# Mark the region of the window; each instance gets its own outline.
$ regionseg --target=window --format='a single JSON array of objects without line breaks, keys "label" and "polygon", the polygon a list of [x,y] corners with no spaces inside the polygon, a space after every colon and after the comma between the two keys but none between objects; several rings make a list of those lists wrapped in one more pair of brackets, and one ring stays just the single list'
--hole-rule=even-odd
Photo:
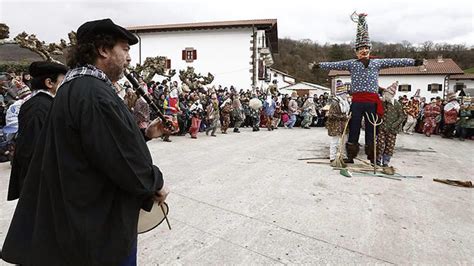
[{"label": "window", "polygon": [[432,84],[428,84],[428,91],[431,91],[431,93],[437,93],[442,90],[442,86],[443,85],[434,83]]},{"label": "window", "polygon": [[401,85],[399,85],[398,90],[398,91],[403,92],[410,92],[411,90],[411,85],[405,84]]},{"label": "window", "polygon": [[466,85],[463,84],[465,83],[461,83],[457,82],[454,87],[455,91],[455,92],[462,91],[465,87],[466,89]]},{"label": "window", "polygon": [[185,60],[187,62],[192,62],[197,59],[197,52],[194,48],[190,48],[188,47],[184,49],[186,50],[182,50],[182,60]]}]

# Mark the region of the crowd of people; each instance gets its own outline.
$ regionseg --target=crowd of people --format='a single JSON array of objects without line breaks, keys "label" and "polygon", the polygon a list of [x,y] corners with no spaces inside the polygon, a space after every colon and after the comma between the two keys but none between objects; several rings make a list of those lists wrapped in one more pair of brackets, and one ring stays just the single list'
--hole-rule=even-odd
[{"label": "crowd of people", "polygon": [[[300,127],[307,129],[311,127],[324,127],[329,117],[329,108],[337,97],[332,97],[327,93],[312,96],[304,95],[300,96],[295,92],[283,95],[270,90],[250,89],[246,90],[220,86],[202,86],[196,89],[191,89],[183,83],[179,85],[177,81],[170,82],[166,79],[160,82],[153,81],[146,83],[139,77],[140,83],[157,107],[169,118],[173,121],[174,127],[173,136],[182,136],[189,134],[191,138],[197,138],[200,132],[206,135],[216,137],[216,133],[227,134],[230,127],[232,133],[240,133],[239,127],[250,127],[254,131],[259,131],[261,127],[269,131],[283,127],[287,128]],[[397,98],[403,109],[404,119],[397,131],[404,134],[422,133],[429,137],[434,134],[447,138],[456,137],[462,140],[473,138],[474,121],[470,98],[456,99],[456,95],[452,93],[443,101],[440,97],[432,98],[428,101],[417,93],[409,98],[406,94]],[[0,110],[3,114],[0,119],[0,125],[3,129],[3,152],[0,160],[5,161],[9,160],[14,137],[18,129],[18,115],[21,104],[31,96],[31,76],[27,73],[16,73],[12,70],[0,76],[2,83],[0,98]],[[114,83],[116,92],[132,113],[140,129],[145,130],[158,115],[142,97],[138,97],[128,81]],[[166,134],[161,138],[166,142],[171,142],[170,135]]]},{"label": "crowd of people", "polygon": [[[272,93],[268,90],[250,89],[237,91],[233,86],[229,87],[216,86],[191,89],[184,84],[178,85],[177,80],[168,85],[167,79],[159,83],[151,82],[146,84],[141,80],[142,86],[146,88],[149,96],[160,110],[176,124],[174,134],[183,136],[189,133],[192,138],[197,138],[199,132],[204,132],[210,136],[215,136],[219,127],[221,134],[227,134],[229,128],[233,128],[232,132],[240,133],[239,127],[249,127],[258,132],[262,127],[270,131],[282,126],[290,129],[297,126],[308,129],[312,126],[324,126],[326,107],[329,100],[329,93],[309,97],[308,95],[300,96],[295,92],[290,95],[286,94]],[[142,99],[136,96],[129,83],[125,81],[124,85],[117,85],[117,91],[134,115],[140,128],[146,128],[151,121],[157,117],[156,112]],[[171,141],[168,136],[164,136],[163,141]]]}]

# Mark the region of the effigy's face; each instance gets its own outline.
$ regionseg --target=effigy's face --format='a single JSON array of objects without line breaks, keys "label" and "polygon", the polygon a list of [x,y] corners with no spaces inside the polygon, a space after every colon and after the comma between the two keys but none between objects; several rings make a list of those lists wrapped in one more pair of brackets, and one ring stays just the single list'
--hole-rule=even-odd
[{"label": "effigy's face", "polygon": [[370,53],[370,48],[366,46],[365,46],[358,48],[356,51],[356,55],[358,59],[369,59]]}]

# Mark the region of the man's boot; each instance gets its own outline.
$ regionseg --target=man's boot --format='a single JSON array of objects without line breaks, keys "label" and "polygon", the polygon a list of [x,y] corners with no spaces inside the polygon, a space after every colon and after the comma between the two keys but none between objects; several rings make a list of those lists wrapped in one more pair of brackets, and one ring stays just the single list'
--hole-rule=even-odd
[{"label": "man's boot", "polygon": [[370,145],[365,145],[365,152],[367,156],[367,158],[372,164],[376,163],[374,161],[374,145],[372,144],[368,144]]},{"label": "man's boot", "polygon": [[353,143],[347,142],[346,145],[347,159],[348,163],[352,161],[353,163],[353,159],[356,158],[359,151],[359,144],[357,143]]}]

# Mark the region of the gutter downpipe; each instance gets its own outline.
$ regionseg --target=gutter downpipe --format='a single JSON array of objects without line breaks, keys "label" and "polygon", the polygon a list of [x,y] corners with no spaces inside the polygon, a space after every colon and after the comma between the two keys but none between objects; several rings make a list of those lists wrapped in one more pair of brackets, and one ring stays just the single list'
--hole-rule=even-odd
[{"label": "gutter downpipe", "polygon": [[252,35],[253,45],[252,54],[253,56],[252,61],[253,65],[252,80],[252,86],[256,86],[257,85],[256,76],[257,69],[256,64],[257,59],[256,48],[257,47],[256,40],[257,39],[256,36],[255,25],[252,25],[253,34]]},{"label": "gutter downpipe", "polygon": [[135,34],[139,40],[139,63],[141,66],[141,38],[137,31],[135,31]]}]

